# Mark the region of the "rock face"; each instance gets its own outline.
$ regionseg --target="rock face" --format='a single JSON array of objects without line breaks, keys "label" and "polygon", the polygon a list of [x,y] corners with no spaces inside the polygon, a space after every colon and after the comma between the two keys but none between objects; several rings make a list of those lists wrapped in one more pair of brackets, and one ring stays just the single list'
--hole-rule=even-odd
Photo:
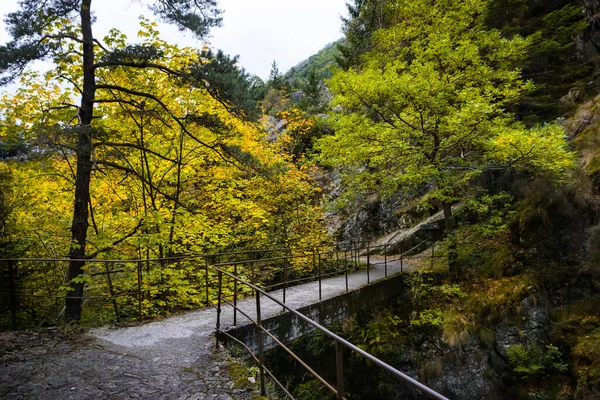
[{"label": "rock face", "polygon": [[418,367],[411,366],[410,362],[398,367],[431,388],[451,399],[471,400],[488,399],[506,399],[506,388],[512,372],[512,366],[508,360],[507,348],[512,345],[520,344],[526,346],[532,339],[540,345],[549,344],[551,325],[546,308],[534,304],[529,297],[521,301],[522,324],[516,326],[507,319],[503,320],[496,325],[494,331],[494,341],[485,341],[477,334],[461,334],[457,341],[451,344],[438,337],[433,337],[424,341],[419,348],[413,347],[408,349],[412,354],[408,358],[421,360]]},{"label": "rock face", "polygon": [[473,335],[464,346],[462,350],[455,360],[444,363],[441,376],[427,380],[430,387],[437,391],[448,394],[450,398],[463,399],[502,399],[502,383],[499,375],[490,367],[489,358],[490,356]]},{"label": "rock face", "polygon": [[[401,207],[406,204],[406,197],[399,193],[385,200],[380,199],[376,194],[354,199],[352,205],[343,209],[328,212],[325,219],[328,223],[328,229],[335,236],[342,245],[353,243],[371,243],[382,244],[378,238],[390,236],[411,228],[418,222],[429,216],[430,212],[426,210],[415,209],[411,212],[400,212]],[[333,171],[325,172],[313,177],[330,199],[334,200],[339,198],[342,194],[342,185],[339,171]]]},{"label": "rock face", "polygon": [[400,223],[395,214],[396,208],[393,201],[384,202],[377,200],[370,200],[366,199],[362,204],[358,205],[357,210],[348,217],[345,221],[341,223],[337,232],[340,242],[355,242],[362,243],[369,242],[383,232],[388,233],[398,228]]},{"label": "rock face", "polygon": [[595,76],[597,76],[600,71],[600,59],[598,56],[600,45],[600,1],[596,0],[584,0],[584,14],[590,25],[589,29],[586,35],[576,39],[577,50],[581,54],[583,58],[591,60],[595,68]]}]

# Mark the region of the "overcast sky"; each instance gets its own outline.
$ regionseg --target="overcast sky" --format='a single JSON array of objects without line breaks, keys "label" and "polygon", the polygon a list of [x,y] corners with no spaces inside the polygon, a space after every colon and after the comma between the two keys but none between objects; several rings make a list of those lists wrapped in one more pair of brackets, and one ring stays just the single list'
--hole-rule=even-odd
[{"label": "overcast sky", "polygon": [[[224,11],[222,28],[213,28],[209,40],[211,47],[221,49],[231,55],[239,54],[241,64],[247,71],[264,79],[268,77],[272,61],[276,60],[282,73],[330,43],[342,37],[340,16],[346,15],[345,0],[218,0],[220,8]],[[133,39],[139,29],[137,18],[141,13],[151,18],[151,13],[137,0],[94,0],[92,7],[97,17],[94,33],[95,37],[103,37],[111,28],[116,27]],[[200,47],[200,43],[194,40],[191,35],[180,32],[174,27],[161,24],[160,31],[164,39],[173,43]],[[3,20],[5,14],[18,8],[18,0],[0,0],[0,14]],[[4,23],[0,22],[0,43],[4,43],[9,39],[4,27]]]}]

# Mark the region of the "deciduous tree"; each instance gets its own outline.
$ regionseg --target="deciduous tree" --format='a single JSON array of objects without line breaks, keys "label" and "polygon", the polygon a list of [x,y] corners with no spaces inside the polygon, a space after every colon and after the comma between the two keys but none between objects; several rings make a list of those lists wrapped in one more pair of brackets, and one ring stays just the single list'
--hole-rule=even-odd
[{"label": "deciduous tree", "polygon": [[375,32],[372,50],[364,55],[362,65],[334,75],[329,85],[335,94],[334,106],[340,110],[331,118],[337,134],[325,138],[319,143],[321,163],[341,168],[349,194],[377,193],[387,195],[401,190],[407,193],[416,193],[426,185],[430,186],[425,200],[441,205],[444,210],[448,228],[452,227],[451,204],[466,194],[473,179],[486,169],[517,167],[539,173],[563,174],[571,159],[566,147],[562,130],[555,125],[541,126],[531,130],[513,122],[513,117],[505,111],[506,105],[517,102],[532,86],[521,78],[517,64],[525,55],[528,41],[518,36],[506,38],[497,30],[487,28],[484,19],[488,3],[483,0],[456,1],[448,0],[428,1],[393,2],[394,26]]}]

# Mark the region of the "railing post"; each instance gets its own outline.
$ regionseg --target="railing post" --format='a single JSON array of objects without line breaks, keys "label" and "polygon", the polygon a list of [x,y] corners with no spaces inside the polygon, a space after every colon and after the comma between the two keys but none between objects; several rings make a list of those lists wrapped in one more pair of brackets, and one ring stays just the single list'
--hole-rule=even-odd
[{"label": "railing post", "polygon": [[345,272],[345,276],[346,292],[350,291],[349,290],[348,283],[348,265],[347,254],[347,250],[344,250],[344,260]]},{"label": "railing post", "polygon": [[233,321],[233,325],[237,327],[237,301],[238,297],[237,286],[238,280],[237,282],[238,271],[238,267],[236,263],[234,266],[234,277],[235,275],[234,282],[234,298]]},{"label": "railing post", "polygon": [[337,390],[337,394],[336,399],[339,400],[343,399],[345,394],[344,383],[343,359],[343,347],[342,343],[336,340],[336,360]]},{"label": "railing post", "polygon": [[216,347],[218,350],[219,342],[219,338],[221,314],[221,308],[222,286],[222,273],[219,269],[218,274],[218,287],[217,308],[217,312],[216,331],[215,335],[216,341]]},{"label": "railing post", "polygon": [[137,292],[138,298],[138,320],[141,321],[143,320],[142,312],[142,263],[143,262],[139,261],[137,263],[137,282],[138,294]]},{"label": "railing post", "polygon": [[319,300],[322,300],[322,272],[321,259],[321,255],[322,254],[318,253],[318,265],[319,283]]},{"label": "railing post", "polygon": [[384,244],[384,260],[385,278],[389,277],[388,276],[388,272],[387,259],[387,244],[388,243]]},{"label": "railing post", "polygon": [[265,385],[264,366],[264,362],[263,345],[264,347],[263,339],[262,324],[261,315],[260,292],[256,291],[256,298],[257,320],[257,337],[258,341],[259,363],[260,377],[260,381],[261,397],[266,395]]},{"label": "railing post", "polygon": [[403,271],[403,250],[401,250],[400,258],[400,262],[401,274]]},{"label": "railing post", "polygon": [[368,243],[367,246],[367,283],[370,284],[370,247]]},{"label": "railing post", "polygon": [[207,306],[210,305],[209,288],[209,266],[208,257],[205,257],[205,286],[206,298],[206,302]]},{"label": "railing post", "polygon": [[[252,255],[251,257],[251,261],[250,266],[251,264],[251,270],[250,283],[254,285],[256,285],[255,275],[255,271],[256,265],[254,264],[258,261],[256,261],[257,258],[255,253],[248,253],[248,256]],[[255,294],[255,290],[253,289],[252,288],[252,293]]]},{"label": "railing post", "polygon": [[[316,268],[316,251],[314,247],[312,249],[312,268],[311,273],[313,273],[313,275]],[[320,280],[320,276],[318,276],[319,282]]]},{"label": "railing post", "polygon": [[15,261],[11,259],[8,263],[9,285],[10,304],[11,318],[11,330],[17,330],[17,309],[15,289],[15,279],[14,275],[15,275],[14,267]]},{"label": "railing post", "polygon": [[[284,279],[283,294],[283,298],[282,298],[284,305],[286,302],[286,294],[288,278],[288,260],[287,256],[285,257],[284,258]],[[283,311],[285,311],[285,307],[283,307]],[[287,255],[287,250],[286,253]]]},{"label": "railing post", "polygon": [[120,318],[117,301],[115,297],[114,289],[113,286],[111,276],[110,276],[113,263],[104,263],[107,281],[107,283],[109,288],[109,292],[112,299],[111,301],[113,305],[113,308],[115,312],[115,317],[117,322],[119,322]]}]

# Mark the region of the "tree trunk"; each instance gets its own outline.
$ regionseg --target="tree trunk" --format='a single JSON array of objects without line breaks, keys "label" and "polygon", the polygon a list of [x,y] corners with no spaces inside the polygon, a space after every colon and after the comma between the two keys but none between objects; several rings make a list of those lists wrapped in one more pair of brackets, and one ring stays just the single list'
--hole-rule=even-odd
[{"label": "tree trunk", "polygon": [[68,277],[71,290],[67,295],[66,302],[66,321],[80,321],[82,306],[82,299],[84,286],[82,282],[73,283],[73,279],[79,277],[82,273],[85,262],[79,260],[86,259],[86,249],[90,195],[90,184],[92,164],[91,160],[92,150],[92,124],[95,93],[94,50],[91,20],[91,0],[82,0],[80,13],[83,43],[83,83],[81,103],[79,110],[79,126],[77,130],[77,143],[76,147],[77,165],[73,215],[71,231],[71,247],[69,253],[70,259]]}]

